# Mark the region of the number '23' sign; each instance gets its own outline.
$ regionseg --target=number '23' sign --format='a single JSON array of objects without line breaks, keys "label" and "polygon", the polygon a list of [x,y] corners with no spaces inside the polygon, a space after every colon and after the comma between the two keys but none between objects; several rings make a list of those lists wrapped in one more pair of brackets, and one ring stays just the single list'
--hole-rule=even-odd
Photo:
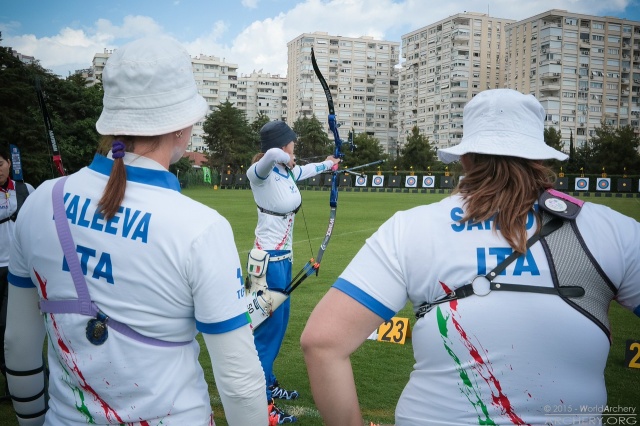
[{"label": "number '23' sign", "polygon": [[407,338],[411,336],[411,332],[408,318],[393,317],[390,321],[385,322],[379,326],[377,340],[383,342],[387,342],[400,344],[404,344]]},{"label": "number '23' sign", "polygon": [[625,365],[630,368],[635,368],[640,369],[640,341],[634,340],[627,340],[626,344],[626,348]]}]

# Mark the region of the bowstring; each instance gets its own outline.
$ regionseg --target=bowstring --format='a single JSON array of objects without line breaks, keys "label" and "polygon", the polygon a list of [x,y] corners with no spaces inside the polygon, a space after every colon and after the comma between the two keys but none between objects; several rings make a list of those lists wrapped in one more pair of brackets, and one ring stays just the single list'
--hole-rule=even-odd
[{"label": "bowstring", "polygon": [[[301,205],[301,210],[306,233],[311,255],[311,260],[315,259],[315,255],[312,246],[309,232],[303,205]],[[306,78],[304,79],[303,88],[303,92],[301,102],[301,106],[300,110],[301,112],[304,105],[306,95],[307,85],[310,79],[313,88],[313,74],[311,73],[312,77],[308,79]],[[291,171],[287,168],[295,184],[297,185],[297,181],[295,180]],[[313,90],[312,91],[312,104],[313,102]]]},{"label": "bowstring", "polygon": [[[301,203],[300,208],[301,214],[302,212],[303,221],[305,226],[305,230],[307,235],[307,240],[309,244],[311,255],[313,260],[315,257],[315,255],[313,251],[311,243],[310,236],[306,220],[306,215],[305,217],[303,203]],[[297,186],[297,182],[295,179],[291,170],[288,166],[284,165],[288,173],[291,177],[295,185]]]}]

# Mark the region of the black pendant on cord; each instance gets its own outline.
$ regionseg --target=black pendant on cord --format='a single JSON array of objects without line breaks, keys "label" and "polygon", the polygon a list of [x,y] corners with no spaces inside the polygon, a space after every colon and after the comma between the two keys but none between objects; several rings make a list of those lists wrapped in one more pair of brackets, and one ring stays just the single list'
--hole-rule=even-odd
[{"label": "black pendant on cord", "polygon": [[86,331],[86,336],[89,342],[95,345],[101,345],[107,340],[108,336],[108,331],[106,322],[108,318],[106,315],[101,312],[98,312],[97,316],[87,322]]}]

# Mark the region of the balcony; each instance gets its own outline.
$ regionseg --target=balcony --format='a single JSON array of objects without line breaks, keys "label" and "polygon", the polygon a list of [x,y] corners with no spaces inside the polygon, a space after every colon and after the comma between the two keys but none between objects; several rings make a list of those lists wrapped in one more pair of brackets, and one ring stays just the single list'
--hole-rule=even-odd
[{"label": "balcony", "polygon": [[555,92],[560,90],[560,83],[557,83],[554,82],[546,84],[540,86],[540,91],[543,92]]},{"label": "balcony", "polygon": [[467,32],[459,31],[455,31],[455,32],[451,34],[451,39],[454,41],[469,41],[471,35]]},{"label": "balcony", "polygon": [[548,72],[540,75],[540,77],[542,80],[546,80],[558,78],[560,77],[561,73],[555,72]]}]

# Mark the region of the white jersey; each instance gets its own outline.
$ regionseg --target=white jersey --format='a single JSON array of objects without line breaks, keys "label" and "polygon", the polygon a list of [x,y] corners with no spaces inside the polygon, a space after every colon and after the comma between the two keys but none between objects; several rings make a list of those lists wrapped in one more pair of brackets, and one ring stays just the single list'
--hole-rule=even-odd
[{"label": "white jersey", "polygon": [[[607,398],[603,374],[610,346],[607,335],[592,321],[555,295],[502,291],[483,296],[474,296],[438,305],[416,322],[412,330],[415,366],[396,408],[396,426],[489,424],[516,425],[568,424],[557,413],[565,415],[582,407],[602,407]],[[453,290],[471,282],[474,277],[487,274],[512,252],[505,239],[493,230],[494,222],[459,223],[464,214],[460,196],[451,196],[439,202],[395,214],[370,238],[334,285],[385,319],[389,319],[410,301],[415,310],[425,301],[433,302],[444,296],[446,289]],[[578,228],[595,259],[618,290],[616,301],[640,315],[640,223],[606,207],[586,202],[577,219]],[[540,243],[535,243],[525,255],[512,263],[494,282],[553,287],[547,259]],[[535,232],[535,219],[532,213],[527,224],[529,236]]]},{"label": "white jersey", "polygon": [[[17,199],[15,189],[15,181],[8,179],[6,191],[4,188],[0,188],[0,220],[9,218],[17,211]],[[0,224],[0,239],[3,243],[0,246],[0,267],[4,267],[8,266],[9,260],[9,250],[14,240],[14,230],[15,224],[13,220],[10,219]],[[29,193],[33,192],[34,188],[30,184],[26,184]]]},{"label": "white jersey", "polygon": [[292,250],[292,239],[295,215],[294,211],[301,205],[301,196],[296,184],[300,180],[307,179],[332,168],[333,162],[329,160],[319,163],[308,164],[303,166],[296,166],[290,170],[284,166],[290,159],[289,155],[279,148],[272,148],[257,162],[251,165],[247,173],[255,201],[258,207],[283,215],[275,215],[263,212],[258,209],[258,221],[255,233],[256,237],[254,244],[255,248],[266,250]]},{"label": "white jersey", "polygon": [[[186,346],[156,347],[139,342],[110,329],[107,343],[96,347],[84,336],[89,317],[78,314],[44,314],[49,343],[48,358],[50,373],[48,424],[209,425],[211,420],[210,398],[203,371],[198,361],[199,345],[195,338],[197,331],[213,334],[231,331],[248,324],[239,259],[229,222],[215,211],[180,194],[177,179],[153,160],[127,153],[125,157],[128,176],[126,195],[117,214],[107,222],[96,210],[114,161],[98,154],[91,165],[70,176],[65,185],[65,209],[91,298],[102,312],[146,336],[173,342],[190,341]],[[36,286],[41,298],[55,300],[77,298],[76,291],[65,263],[53,220],[51,194],[54,181],[46,181],[27,199],[16,226],[16,241],[9,268],[11,284],[23,287]]]}]

